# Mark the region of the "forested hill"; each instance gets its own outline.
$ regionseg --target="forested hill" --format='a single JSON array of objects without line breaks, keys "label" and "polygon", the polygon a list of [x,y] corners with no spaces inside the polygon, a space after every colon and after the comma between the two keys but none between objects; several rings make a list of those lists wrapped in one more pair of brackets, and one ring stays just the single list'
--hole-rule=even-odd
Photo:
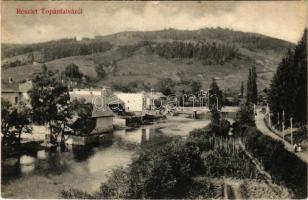
[{"label": "forested hill", "polygon": [[115,88],[120,88],[124,85],[134,85],[141,89],[147,89],[155,84],[161,78],[168,77],[176,81],[191,79],[200,80],[205,88],[212,77],[218,77],[222,80],[218,83],[223,87],[238,90],[241,82],[246,80],[250,66],[256,66],[259,74],[258,81],[261,89],[268,85],[280,60],[288,48],[293,48],[294,44],[289,42],[254,33],[249,33],[219,28],[207,28],[193,31],[169,29],[158,31],[139,31],[123,32],[105,36],[98,36],[94,38],[84,38],[80,40],[74,38],[31,44],[2,44],[2,77],[11,77],[18,82],[35,76],[41,70],[41,66],[44,62],[49,70],[65,71],[66,66],[73,64],[77,65],[82,74],[91,80],[91,84],[98,86],[109,85]]}]

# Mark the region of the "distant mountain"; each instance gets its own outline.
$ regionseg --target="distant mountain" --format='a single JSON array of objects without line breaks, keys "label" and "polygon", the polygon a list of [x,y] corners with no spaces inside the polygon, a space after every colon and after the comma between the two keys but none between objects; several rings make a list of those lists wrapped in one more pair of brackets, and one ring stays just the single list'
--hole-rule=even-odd
[{"label": "distant mountain", "polygon": [[[96,86],[107,85],[113,86],[126,85],[132,82],[136,82],[144,86],[150,87],[156,83],[160,78],[169,77],[175,80],[188,79],[200,80],[206,89],[212,77],[219,77],[218,84],[223,88],[238,91],[242,80],[246,82],[248,70],[251,66],[256,66],[258,74],[258,85],[260,89],[268,86],[278,64],[288,48],[293,48],[294,44],[289,42],[259,34],[242,32],[219,28],[207,28],[193,31],[170,29],[158,31],[141,31],[123,32],[105,36],[98,36],[93,39],[85,38],[79,41],[75,39],[65,39],[41,43],[20,45],[16,44],[2,44],[2,82],[11,77],[17,82],[32,78],[36,73],[40,72],[42,63],[45,63],[48,69],[53,70],[64,71],[65,67],[72,63],[77,65],[82,73],[93,79]],[[107,75],[103,78],[98,78],[96,67],[101,66]]]}]

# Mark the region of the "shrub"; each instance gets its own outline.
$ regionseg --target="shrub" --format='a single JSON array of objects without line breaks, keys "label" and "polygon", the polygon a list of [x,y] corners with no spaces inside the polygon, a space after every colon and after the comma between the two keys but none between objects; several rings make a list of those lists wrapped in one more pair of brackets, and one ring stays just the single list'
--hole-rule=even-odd
[{"label": "shrub", "polygon": [[300,160],[297,156],[290,152],[285,149],[283,144],[279,141],[277,141],[268,136],[263,135],[263,134],[254,128],[248,128],[244,134],[246,142],[246,148],[253,153],[254,156],[262,162],[266,171],[268,171],[276,182],[282,182],[295,192],[296,198],[307,198],[307,165],[304,161]]}]

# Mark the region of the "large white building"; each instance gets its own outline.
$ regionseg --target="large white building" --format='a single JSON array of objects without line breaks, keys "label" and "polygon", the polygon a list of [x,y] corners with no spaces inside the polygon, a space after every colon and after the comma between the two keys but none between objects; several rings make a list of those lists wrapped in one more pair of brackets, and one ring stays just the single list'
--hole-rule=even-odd
[{"label": "large white building", "polygon": [[115,93],[116,96],[124,102],[124,107],[126,112],[139,112],[143,111],[146,107],[146,99],[143,93]]},{"label": "large white building", "polygon": [[159,105],[162,103],[162,99],[165,97],[162,93],[158,92],[150,92],[130,93],[121,93],[115,93],[115,95],[124,102],[124,105],[125,111],[130,112],[140,112],[144,110],[149,110],[154,109],[155,105]]}]

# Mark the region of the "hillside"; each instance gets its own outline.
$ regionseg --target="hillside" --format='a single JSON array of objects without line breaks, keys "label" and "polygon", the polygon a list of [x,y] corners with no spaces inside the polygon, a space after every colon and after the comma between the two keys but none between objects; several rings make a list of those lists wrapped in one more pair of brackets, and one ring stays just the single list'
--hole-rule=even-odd
[{"label": "hillside", "polygon": [[[35,44],[16,45],[2,44],[2,82],[11,77],[18,82],[34,77],[36,73],[40,72],[42,63],[46,63],[47,69],[63,71],[67,65],[73,63],[77,65],[82,73],[91,78],[96,86],[108,85],[113,87],[121,85],[126,85],[132,82],[136,82],[146,88],[152,87],[160,78],[169,77],[176,81],[184,79],[200,80],[206,89],[212,77],[219,77],[218,84],[225,89],[239,90],[241,81],[246,81],[249,67],[256,65],[258,75],[258,85],[260,90],[268,86],[280,60],[288,48],[292,48],[295,44],[258,34],[241,32],[218,28],[209,28],[193,31],[186,31],[171,29],[158,31],[138,32],[125,32],[78,41],[74,39],[68,39]],[[103,78],[98,78],[95,68],[98,64],[102,66],[107,75]]]}]

